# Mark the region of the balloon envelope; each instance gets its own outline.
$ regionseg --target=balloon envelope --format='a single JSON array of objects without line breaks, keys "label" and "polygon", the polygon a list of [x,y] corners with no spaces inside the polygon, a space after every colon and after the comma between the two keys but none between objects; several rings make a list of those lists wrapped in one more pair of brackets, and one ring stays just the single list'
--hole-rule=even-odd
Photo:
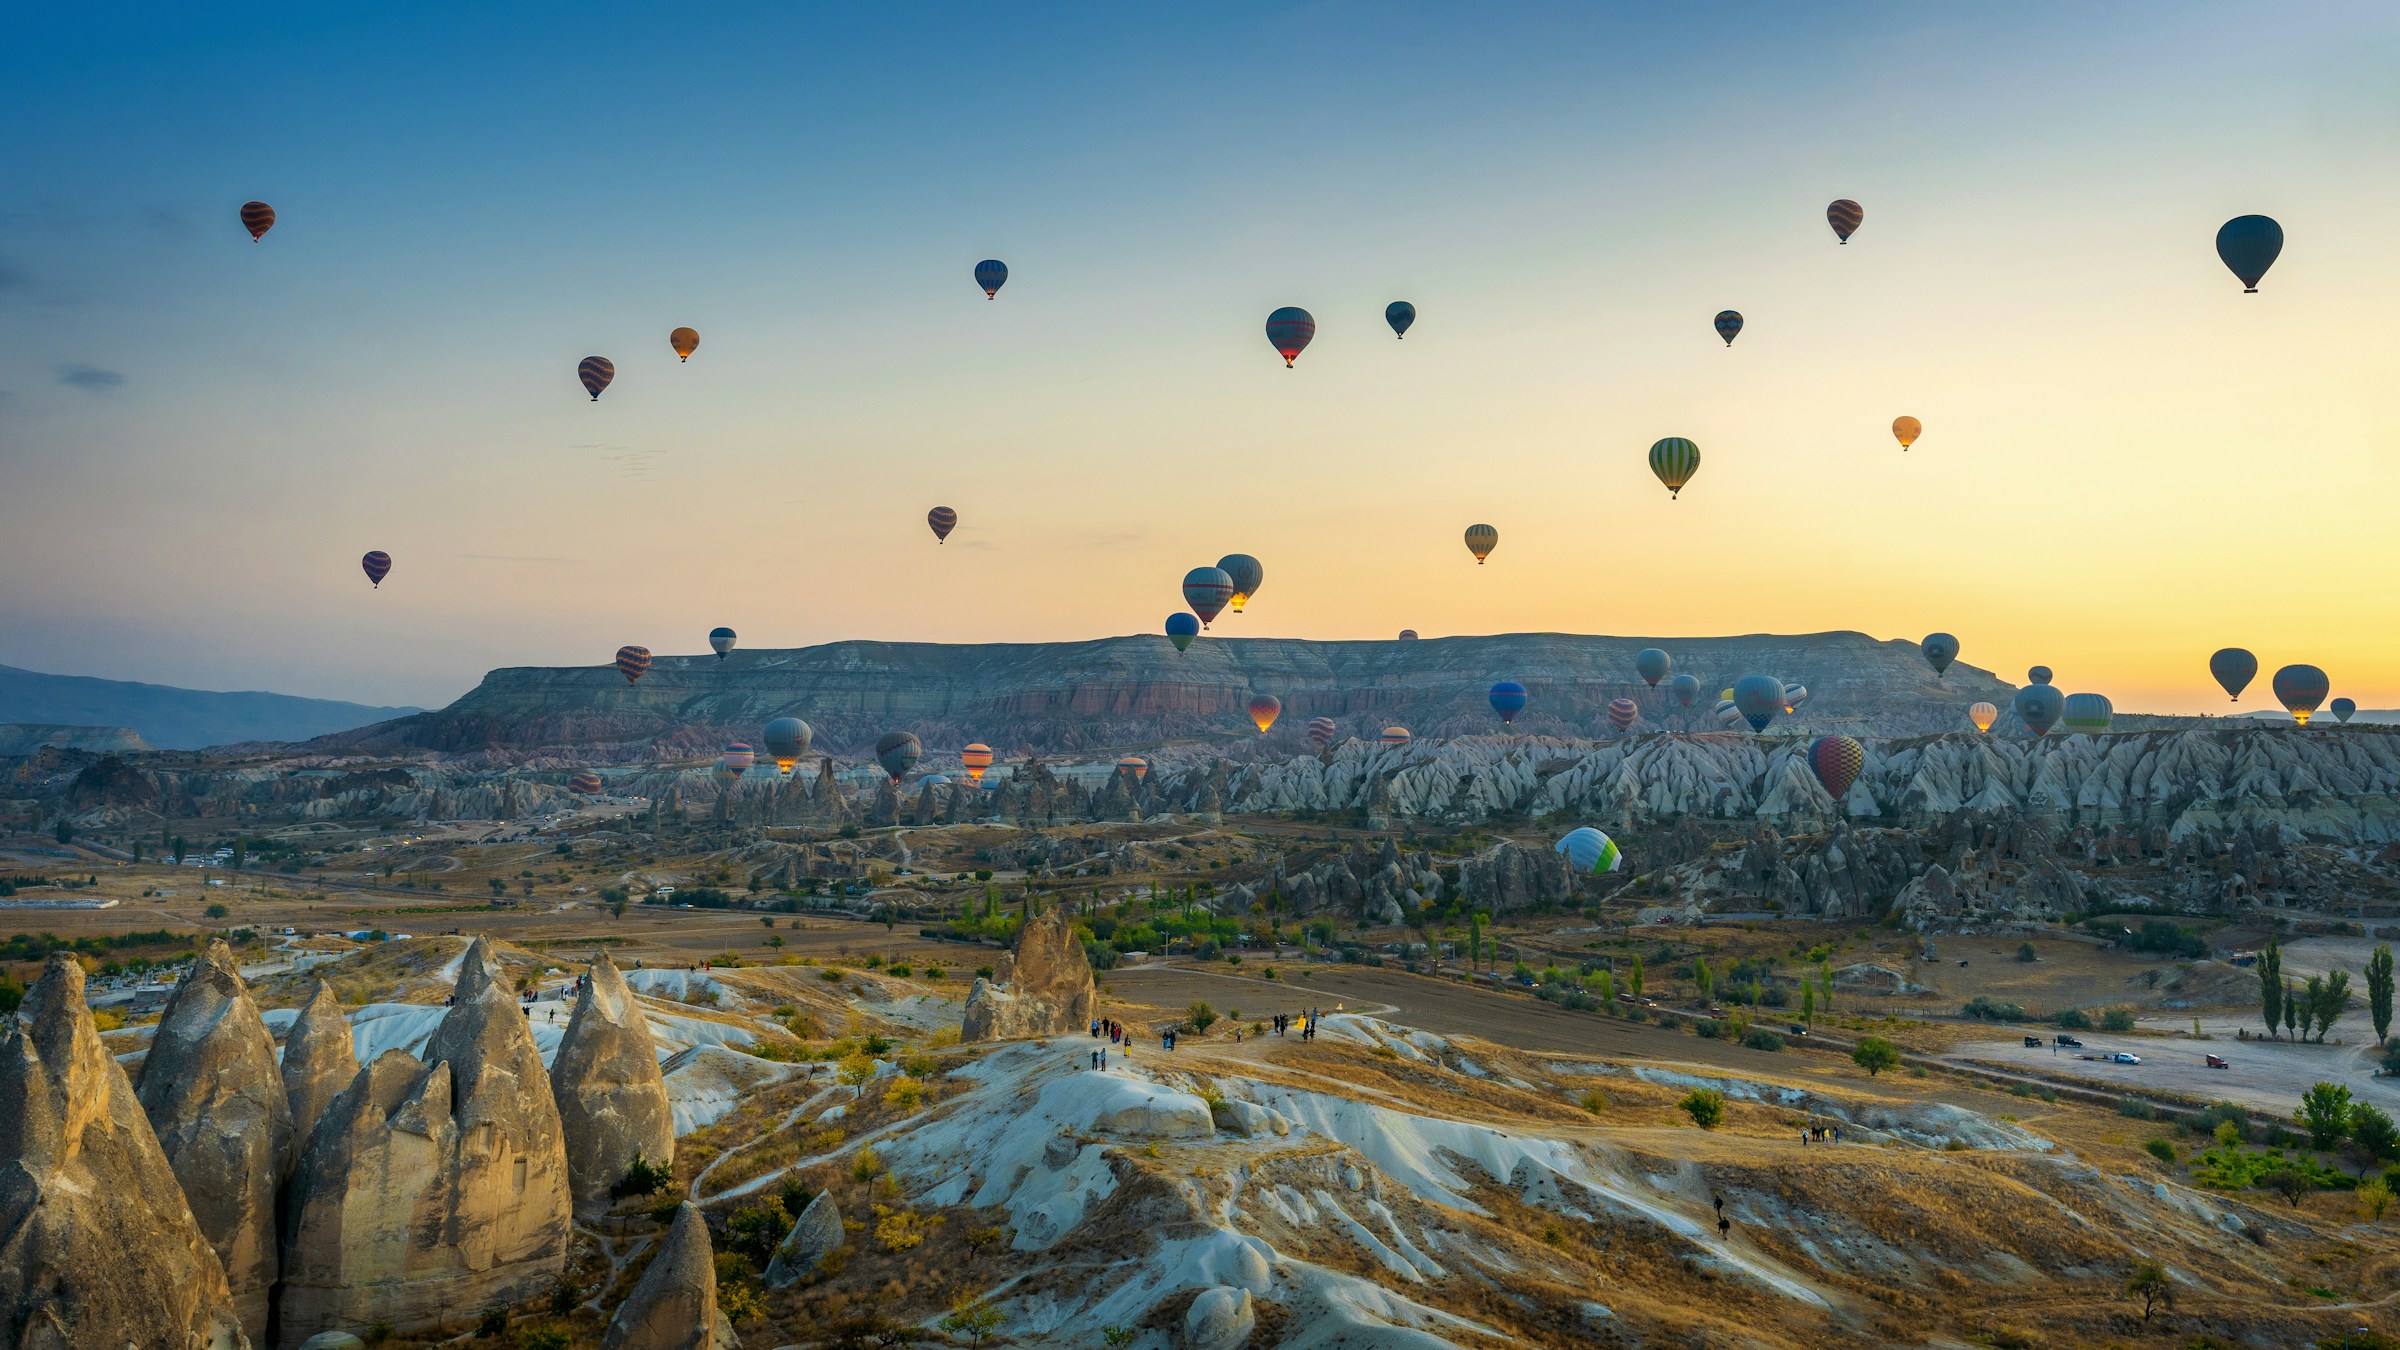
[{"label": "balloon envelope", "polygon": [[735,631],[729,627],[720,626],[711,630],[709,637],[709,645],[721,660],[734,648],[737,638]]},{"label": "balloon envelope", "polygon": [[1306,734],[1311,743],[1321,750],[1331,745],[1338,735],[1338,726],[1332,718],[1319,716],[1311,719],[1306,725]]},{"label": "balloon envelope", "polygon": [[1603,874],[1619,870],[1622,864],[1622,855],[1617,845],[1607,834],[1590,827],[1579,827],[1562,836],[1554,846],[1554,851],[1563,854],[1576,872],[1588,874]]},{"label": "balloon envelope", "polygon": [[2245,215],[2226,222],[2217,233],[2216,244],[2221,261],[2242,281],[2246,293],[2255,293],[2261,278],[2277,259],[2284,242],[2283,230],[2277,221],[2263,215]]},{"label": "balloon envelope", "polygon": [[379,587],[380,583],[388,574],[393,563],[388,553],[376,550],[364,554],[361,560],[362,569],[369,578],[374,587]]},{"label": "balloon envelope", "polygon": [[2238,702],[2241,692],[2255,677],[2258,667],[2256,656],[2245,649],[2231,647],[2217,650],[2209,658],[2208,664],[2211,675],[2229,695],[2229,701]]},{"label": "balloon envelope", "polygon": [[1128,774],[1138,780],[1146,775],[1148,765],[1146,760],[1138,756],[1128,755],[1120,758],[1115,765],[1120,774]]},{"label": "balloon envelope", "polygon": [[2064,711],[2064,698],[2055,687],[2046,683],[2037,683],[2020,688],[2012,701],[2013,711],[2035,736],[2045,735],[2058,722]]},{"label": "balloon envelope", "polygon": [[1387,323],[1393,330],[1397,338],[1404,338],[1405,333],[1415,320],[1416,312],[1412,303],[1405,301],[1394,301],[1388,305],[1385,314]]},{"label": "balloon envelope", "polygon": [[1252,698],[1247,705],[1247,713],[1262,735],[1268,731],[1280,714],[1282,706],[1279,699],[1272,695],[1261,694]]},{"label": "balloon envelope", "polygon": [[2052,683],[2053,673],[2050,667],[2039,665],[2029,668],[2028,675],[2029,683],[2040,685]]},{"label": "balloon envelope", "polygon": [[2068,731],[2091,735],[2103,734],[2108,731],[2113,713],[2113,705],[2106,696],[2094,693],[2078,693],[2066,696],[2062,705],[2061,722]]},{"label": "balloon envelope", "polygon": [[1701,683],[1696,676],[1686,673],[1674,676],[1669,683],[1670,695],[1679,706],[1687,708],[1695,706],[1702,691]]},{"label": "balloon envelope", "polygon": [[1858,202],[1848,199],[1838,199],[1827,206],[1826,217],[1841,243],[1846,244],[1848,239],[1863,223],[1863,209]]},{"label": "balloon envelope", "polygon": [[1403,745],[1410,741],[1411,733],[1407,728],[1399,726],[1387,726],[1380,732],[1380,742],[1387,746]]},{"label": "balloon envelope", "polygon": [[594,403],[613,380],[615,369],[612,361],[605,357],[589,356],[579,363],[578,372],[579,379]]},{"label": "balloon envelope", "polygon": [[1229,607],[1236,613],[1243,611],[1247,601],[1255,595],[1263,581],[1263,566],[1254,556],[1236,553],[1222,558],[1217,565],[1231,579],[1233,590]]},{"label": "balloon envelope", "polygon": [[946,542],[947,535],[954,530],[958,520],[957,511],[945,506],[938,506],[928,511],[927,520],[929,527],[936,536],[938,542]]},{"label": "balloon envelope", "polygon": [[1190,570],[1183,581],[1183,593],[1187,603],[1205,627],[1226,608],[1233,594],[1233,580],[1223,569],[1216,567],[1201,567]]},{"label": "balloon envelope", "polygon": [[1680,490],[1696,472],[1700,462],[1700,454],[1695,443],[1684,437],[1666,437],[1655,442],[1649,452],[1649,464],[1655,476],[1670,490],[1671,498],[1679,498]]},{"label": "balloon envelope", "polygon": [[1649,686],[1655,687],[1668,676],[1671,669],[1671,657],[1661,649],[1652,647],[1639,650],[1634,657],[1634,667],[1638,676]]},{"label": "balloon envelope", "polygon": [[1920,644],[1923,655],[1938,677],[1943,675],[1959,653],[1960,645],[1957,639],[1948,633],[1936,632],[1926,636]]},{"label": "balloon envelope", "polygon": [[1726,310],[1717,314],[1714,319],[1714,329],[1723,340],[1726,346],[1730,347],[1743,326],[1743,317],[1738,311]]},{"label": "balloon envelope", "polygon": [[1496,547],[1498,536],[1497,530],[1487,524],[1475,524],[1467,528],[1464,535],[1466,545],[1480,566]]},{"label": "balloon envelope", "polygon": [[884,734],[875,745],[875,757],[896,785],[922,756],[922,744],[912,732],[897,731]]},{"label": "balloon envelope", "polygon": [[2321,669],[2312,665],[2294,664],[2278,669],[2272,678],[2272,689],[2278,701],[2302,726],[2306,724],[2310,716],[2322,702],[2329,690],[2329,679]]},{"label": "balloon envelope", "polygon": [[985,290],[988,299],[994,297],[1008,277],[1008,270],[1004,262],[994,259],[980,261],[974,268],[974,277],[978,286]]},{"label": "balloon envelope", "polygon": [[1828,735],[1814,740],[1809,749],[1810,765],[1820,782],[1837,803],[1845,799],[1864,764],[1864,748],[1859,741],[1845,735]]},{"label": "balloon envelope", "polygon": [[1165,622],[1165,633],[1179,652],[1186,650],[1202,629],[1200,622],[1193,614],[1186,612],[1176,612],[1168,616]]},{"label": "balloon envelope", "polygon": [[1979,733],[1986,733],[1997,719],[1998,711],[1995,705],[1985,701],[1978,701],[1970,706],[1967,713],[1969,719]]},{"label": "balloon envelope", "polygon": [[1762,731],[1785,706],[1785,692],[1782,680],[1761,674],[1749,674],[1738,678],[1732,689],[1734,705],[1755,731]]},{"label": "balloon envelope", "polygon": [[629,684],[635,682],[650,668],[653,659],[649,649],[640,646],[628,645],[620,648],[615,657],[615,666]]},{"label": "balloon envelope", "polygon": [[1639,713],[1638,705],[1630,698],[1620,697],[1611,700],[1606,709],[1606,714],[1609,722],[1620,733],[1629,730],[1638,719]]},{"label": "balloon envelope", "polygon": [[1414,629],[1403,629],[1398,635],[1396,640],[1407,641],[1419,640],[1419,635]]},{"label": "balloon envelope", "polygon": [[771,720],[765,727],[762,741],[768,753],[781,771],[788,773],[807,752],[813,739],[813,728],[797,717],[783,716]]},{"label": "balloon envelope", "polygon": [[969,744],[961,750],[961,764],[972,780],[979,783],[994,761],[994,753],[988,745],[978,742]]},{"label": "balloon envelope", "polygon": [[745,772],[756,763],[755,749],[747,743],[735,742],[727,746],[721,757],[720,763],[738,774]]},{"label": "balloon envelope", "polygon": [[1529,695],[1525,685],[1512,680],[1505,680],[1493,684],[1488,692],[1488,699],[1492,708],[1501,716],[1505,725],[1513,724],[1513,718],[1527,706]]},{"label": "balloon envelope", "polygon": [[1892,425],[1893,433],[1905,452],[1922,434],[1922,424],[1916,417],[1903,415],[1895,419]]},{"label": "balloon envelope", "polygon": [[699,344],[699,335],[695,329],[688,327],[677,327],[670,333],[670,346],[678,355],[680,360],[687,361],[690,356],[695,353]]},{"label": "balloon envelope", "polygon": [[1266,322],[1266,333],[1279,355],[1284,357],[1288,369],[1312,339],[1316,326],[1312,316],[1304,309],[1288,306],[1274,310]]},{"label": "balloon envelope", "polygon": [[268,204],[261,201],[251,201],[242,206],[239,213],[241,221],[256,243],[273,227],[276,217],[274,209]]},{"label": "balloon envelope", "polygon": [[601,777],[595,771],[585,770],[573,774],[568,783],[569,791],[578,795],[596,795],[600,793],[603,785]]},{"label": "balloon envelope", "polygon": [[2333,699],[2327,708],[2339,723],[2347,723],[2356,711],[2356,704],[2352,699],[2343,697]]},{"label": "balloon envelope", "polygon": [[1788,682],[1784,685],[1783,713],[1792,714],[1809,699],[1810,692],[1804,684]]},{"label": "balloon envelope", "polygon": [[1741,711],[1730,698],[1719,700],[1712,713],[1721,724],[1729,728],[1737,726],[1745,720]]}]

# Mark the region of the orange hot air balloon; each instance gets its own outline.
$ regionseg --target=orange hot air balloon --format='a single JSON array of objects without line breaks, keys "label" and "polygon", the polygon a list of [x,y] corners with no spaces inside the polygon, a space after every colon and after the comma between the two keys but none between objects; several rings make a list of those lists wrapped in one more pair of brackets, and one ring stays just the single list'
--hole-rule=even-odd
[{"label": "orange hot air balloon", "polygon": [[1906,452],[1922,434],[1922,424],[1916,417],[1904,415],[1895,419],[1892,425],[1893,434]]},{"label": "orange hot air balloon", "polygon": [[1138,781],[1146,776],[1148,764],[1144,758],[1128,754],[1117,761],[1116,768],[1120,774],[1130,774]]},{"label": "orange hot air balloon", "polygon": [[674,328],[670,335],[670,344],[681,360],[688,361],[689,357],[696,351],[700,341],[699,335],[695,329],[687,326]]},{"label": "orange hot air balloon", "polygon": [[1987,733],[1996,720],[1999,710],[1989,702],[1980,701],[1971,705],[1967,712],[1969,719],[1979,733]]},{"label": "orange hot air balloon", "polygon": [[626,645],[619,649],[615,658],[615,667],[631,685],[650,669],[653,660],[651,652],[647,648],[636,645]]},{"label": "orange hot air balloon", "polygon": [[990,747],[982,743],[971,743],[961,751],[961,763],[972,781],[979,782],[994,760],[994,754]]},{"label": "orange hot air balloon", "polygon": [[1262,735],[1270,729],[1280,714],[1282,707],[1280,700],[1273,695],[1261,694],[1251,699],[1247,706],[1248,714]]}]

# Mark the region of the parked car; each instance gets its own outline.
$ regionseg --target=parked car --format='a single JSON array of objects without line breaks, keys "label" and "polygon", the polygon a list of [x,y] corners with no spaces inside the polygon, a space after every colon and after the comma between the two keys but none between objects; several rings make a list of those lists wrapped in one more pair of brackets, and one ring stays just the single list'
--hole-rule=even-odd
[{"label": "parked car", "polygon": [[2027,1035],[2023,1037],[2023,1045],[2028,1048],[2040,1048],[2043,1044],[2042,1038],[2035,1035]]},{"label": "parked car", "polygon": [[1809,1033],[1805,1024],[1795,1023],[1788,1026],[1788,1034],[1795,1037],[1806,1037]]},{"label": "parked car", "polygon": [[2212,1054],[2206,1054],[2205,1059],[2206,1067],[2214,1069],[2226,1069],[2230,1067],[2228,1061],[2222,1057]]},{"label": "parked car", "polygon": [[2081,1048],[2083,1044],[2077,1037],[2061,1033],[2054,1037],[2054,1044],[2062,1048]]},{"label": "parked car", "polygon": [[2140,1057],[2134,1053],[2120,1051],[2115,1053],[2110,1057],[2112,1062],[2119,1064],[2132,1065],[2137,1065],[2141,1063]]}]

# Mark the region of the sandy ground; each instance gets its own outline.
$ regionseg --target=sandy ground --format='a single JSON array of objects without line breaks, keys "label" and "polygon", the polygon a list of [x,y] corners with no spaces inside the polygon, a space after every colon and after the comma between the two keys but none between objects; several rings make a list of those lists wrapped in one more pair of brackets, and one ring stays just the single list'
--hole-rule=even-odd
[{"label": "sandy ground", "polygon": [[[1942,1057],[1954,1061],[1977,1060],[2113,1086],[2138,1086],[2211,1100],[2232,1100],[2282,1116],[2292,1111],[2307,1088],[2320,1081],[2341,1082],[2357,1096],[2400,1114],[2400,1080],[2374,1077],[2377,1058],[2371,1030],[2363,1017],[2338,1023],[2334,1035],[2349,1040],[2347,1045],[2234,1040],[2234,1021],[2202,1021],[2212,1040],[2073,1033],[2085,1043],[2081,1051],[2055,1050],[2047,1044],[2056,1029],[2028,1027],[2024,1034],[2040,1034],[2046,1044],[2040,1049],[2023,1046],[2021,1036],[1959,1044]],[[2110,1054],[2121,1050],[2141,1056],[2139,1066],[2084,1060],[2081,1054]],[[2207,1069],[2203,1056],[2214,1053],[2228,1060],[2228,1069]]]}]

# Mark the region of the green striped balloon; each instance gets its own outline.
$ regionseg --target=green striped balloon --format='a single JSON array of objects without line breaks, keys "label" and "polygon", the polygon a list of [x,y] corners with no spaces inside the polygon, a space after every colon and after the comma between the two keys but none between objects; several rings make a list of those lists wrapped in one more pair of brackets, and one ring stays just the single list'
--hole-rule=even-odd
[{"label": "green striped balloon", "polygon": [[1695,443],[1684,437],[1667,437],[1656,441],[1649,451],[1649,464],[1652,471],[1670,491],[1672,497],[1679,497],[1680,490],[1696,472],[1700,462],[1700,453]]}]

